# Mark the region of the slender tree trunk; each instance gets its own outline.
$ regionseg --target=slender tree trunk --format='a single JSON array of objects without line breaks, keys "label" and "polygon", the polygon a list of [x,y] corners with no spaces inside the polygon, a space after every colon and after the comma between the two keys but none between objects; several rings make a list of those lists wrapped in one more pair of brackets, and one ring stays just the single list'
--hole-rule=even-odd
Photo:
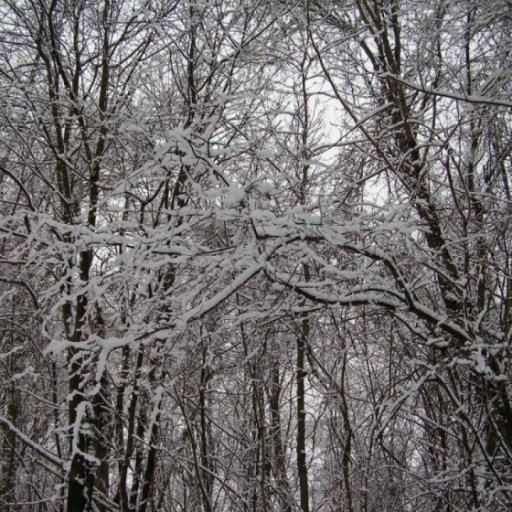
[{"label": "slender tree trunk", "polygon": [[[156,413],[151,415],[151,424],[147,426],[150,428],[149,442],[149,446],[147,454],[146,465],[143,476],[143,483],[140,497],[139,506],[136,512],[146,512],[151,501],[154,488],[154,479],[157,463],[157,444],[159,432],[160,412],[163,400],[159,398],[156,406]],[[154,366],[148,375],[151,388],[154,388],[156,384],[155,379],[156,368]],[[152,364],[157,365],[157,359]]]},{"label": "slender tree trunk", "polygon": [[271,389],[269,402],[270,412],[270,427],[273,455],[273,467],[276,480],[280,504],[282,512],[291,512],[292,510],[290,487],[286,471],[286,457],[282,439],[282,433],[280,407],[280,399],[282,390],[279,366],[279,362],[277,358],[273,358],[271,364]]},{"label": "slender tree trunk", "polygon": [[305,367],[306,357],[306,348],[310,330],[309,320],[305,315],[302,320],[301,331],[297,337],[296,381],[297,393],[296,403],[297,425],[297,442],[296,447],[297,465],[299,481],[300,499],[300,508],[302,512],[309,512],[309,490],[308,477],[307,454],[306,431],[306,414],[305,383],[307,372]]},{"label": "slender tree trunk", "polygon": [[[17,446],[15,433],[2,426],[1,425],[0,430],[2,437],[2,445],[0,454],[1,458],[0,465],[1,469],[0,490],[0,512],[10,512],[11,508],[10,503],[15,503],[16,475],[16,450]],[[19,396],[13,384],[8,389],[7,419],[16,427],[19,413]]]}]

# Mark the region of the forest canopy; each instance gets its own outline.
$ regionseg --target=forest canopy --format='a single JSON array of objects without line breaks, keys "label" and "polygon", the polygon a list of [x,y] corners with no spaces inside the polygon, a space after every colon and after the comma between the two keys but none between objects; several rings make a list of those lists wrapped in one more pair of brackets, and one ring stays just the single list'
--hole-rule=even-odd
[{"label": "forest canopy", "polygon": [[512,8],[509,0],[300,0],[0,0],[0,512],[151,512],[410,512],[506,511],[512,509],[512,252],[512,197]]}]

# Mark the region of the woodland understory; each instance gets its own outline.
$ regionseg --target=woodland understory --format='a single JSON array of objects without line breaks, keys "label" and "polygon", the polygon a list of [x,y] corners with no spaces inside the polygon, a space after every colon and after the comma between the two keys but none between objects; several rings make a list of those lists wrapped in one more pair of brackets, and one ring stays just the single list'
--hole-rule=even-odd
[{"label": "woodland understory", "polygon": [[504,512],[512,510],[512,232],[512,3],[505,0],[0,0],[0,512]]}]

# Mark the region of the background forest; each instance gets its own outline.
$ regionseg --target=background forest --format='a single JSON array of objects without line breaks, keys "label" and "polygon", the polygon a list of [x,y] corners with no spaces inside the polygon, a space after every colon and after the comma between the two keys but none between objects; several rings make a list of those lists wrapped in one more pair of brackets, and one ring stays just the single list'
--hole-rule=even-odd
[{"label": "background forest", "polygon": [[413,512],[506,511],[512,509],[512,292],[510,279],[512,262],[512,6],[510,0],[0,0],[0,511],[197,512]]}]

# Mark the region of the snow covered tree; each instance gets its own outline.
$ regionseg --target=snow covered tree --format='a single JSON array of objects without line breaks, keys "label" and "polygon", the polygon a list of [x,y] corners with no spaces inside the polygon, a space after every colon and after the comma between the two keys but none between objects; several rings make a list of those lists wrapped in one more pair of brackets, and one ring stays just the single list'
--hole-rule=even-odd
[{"label": "snow covered tree", "polygon": [[0,317],[0,510],[118,511],[402,511],[509,510],[511,502],[512,426],[510,328],[510,293],[511,49],[509,2],[468,0],[413,3],[399,0],[275,2],[256,0],[119,1],[5,0],[0,5],[4,33],[0,39],[0,294],[3,308]]}]

